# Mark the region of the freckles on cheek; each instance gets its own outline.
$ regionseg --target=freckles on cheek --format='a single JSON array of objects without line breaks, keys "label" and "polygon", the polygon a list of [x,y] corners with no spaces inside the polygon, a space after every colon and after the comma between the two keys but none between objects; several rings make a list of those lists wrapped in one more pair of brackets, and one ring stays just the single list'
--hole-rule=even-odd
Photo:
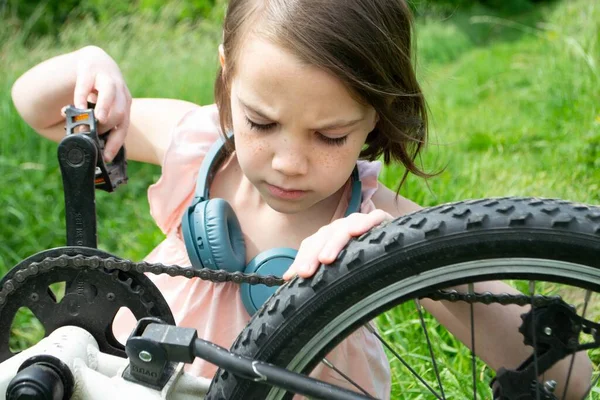
[{"label": "freckles on cheek", "polygon": [[244,162],[248,166],[256,164],[262,157],[265,151],[265,144],[257,137],[250,132],[245,132],[239,135],[236,135],[236,150],[238,153],[238,158]]},{"label": "freckles on cheek", "polygon": [[249,134],[250,135],[245,135],[243,139],[241,144],[243,145],[246,152],[256,154],[260,153],[264,148],[264,147],[261,141],[253,135]]},{"label": "freckles on cheek", "polygon": [[320,161],[321,165],[326,168],[329,169],[335,168],[336,165],[339,165],[340,157],[336,156],[335,154],[329,153],[324,153],[320,159]]},{"label": "freckles on cheek", "polygon": [[353,155],[346,151],[333,147],[325,151],[322,149],[317,150],[316,147],[313,151],[313,154],[319,154],[317,161],[322,168],[333,172],[334,174],[343,171],[345,166],[355,161]]}]

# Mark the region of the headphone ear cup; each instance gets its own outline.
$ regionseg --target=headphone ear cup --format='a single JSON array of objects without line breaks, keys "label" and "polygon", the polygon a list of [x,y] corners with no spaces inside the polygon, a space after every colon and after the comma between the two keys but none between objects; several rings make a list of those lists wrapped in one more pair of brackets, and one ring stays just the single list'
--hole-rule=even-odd
[{"label": "headphone ear cup", "polygon": [[213,262],[211,268],[227,270],[229,272],[243,271],[245,266],[245,246],[242,232],[240,224],[231,205],[226,201],[219,198],[206,201],[206,206],[204,212],[204,227],[207,245]]},{"label": "headphone ear cup", "polygon": [[198,218],[197,211],[204,209],[203,201],[190,206],[185,212],[182,218],[181,225],[181,230],[188,256],[191,262],[193,268],[198,269],[204,268],[200,255],[200,249],[205,246],[204,239],[202,235],[202,229],[199,229],[200,232],[196,233],[196,229],[197,227],[195,222]]},{"label": "headphone ear cup", "polygon": [[[244,272],[248,274],[256,273],[262,276],[271,275],[282,277],[292,264],[297,254],[296,249],[286,248],[276,248],[261,253],[254,258],[250,262],[246,267]],[[253,285],[246,283],[242,283],[240,292],[243,303],[249,315],[253,315],[273,293],[275,293],[279,286]]]}]

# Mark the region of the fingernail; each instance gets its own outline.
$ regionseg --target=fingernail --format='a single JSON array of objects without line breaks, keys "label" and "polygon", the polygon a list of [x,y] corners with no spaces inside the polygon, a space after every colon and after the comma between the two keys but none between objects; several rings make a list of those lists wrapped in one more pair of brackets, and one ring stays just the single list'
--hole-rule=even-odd
[{"label": "fingernail", "polygon": [[114,157],[111,151],[106,151],[105,150],[104,155],[105,162],[108,162],[112,161],[113,157]]},{"label": "fingernail", "polygon": [[290,278],[295,277],[293,276],[299,275],[303,268],[303,265],[296,265],[292,268],[289,268],[287,272]]},{"label": "fingernail", "polygon": [[282,277],[283,279],[287,279],[291,277],[295,274],[296,270],[296,268],[294,264],[293,264],[289,266]]},{"label": "fingernail", "polygon": [[287,280],[288,280],[294,277],[295,273],[296,272],[287,272],[283,275],[282,279]]}]

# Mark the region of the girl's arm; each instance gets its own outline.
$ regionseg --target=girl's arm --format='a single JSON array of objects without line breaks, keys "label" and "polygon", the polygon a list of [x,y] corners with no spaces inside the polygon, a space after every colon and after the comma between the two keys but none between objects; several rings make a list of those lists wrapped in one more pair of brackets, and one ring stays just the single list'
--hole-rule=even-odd
[{"label": "girl's arm", "polygon": [[88,46],[70,53],[57,56],[43,62],[30,69],[17,79],[12,88],[12,96],[16,109],[22,117],[32,128],[45,137],[58,142],[65,136],[64,127],[65,119],[61,111],[64,106],[72,103],[79,108],[87,108],[87,100],[96,102],[95,114],[100,123],[99,129],[102,134],[110,129],[111,133],[105,151],[105,158],[110,161],[122,144],[126,145],[128,158],[133,160],[160,164],[169,141],[169,131],[184,114],[196,105],[183,101],[167,99],[132,99],[120,70],[112,58],[100,48],[93,46]]}]

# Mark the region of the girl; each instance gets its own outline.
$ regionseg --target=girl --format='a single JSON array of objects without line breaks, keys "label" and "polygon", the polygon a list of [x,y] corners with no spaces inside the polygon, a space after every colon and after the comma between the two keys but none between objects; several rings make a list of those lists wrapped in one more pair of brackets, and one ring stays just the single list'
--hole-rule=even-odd
[{"label": "girl", "polygon": [[[409,172],[425,175],[413,162],[426,138],[427,119],[425,102],[412,67],[411,16],[403,0],[230,0],[224,24],[223,43],[219,48],[220,68],[215,85],[216,105],[201,107],[186,102],[167,99],[132,99],[117,64],[100,48],[88,47],[47,60],[24,74],[13,86],[13,99],[19,113],[39,133],[58,142],[62,138],[64,122],[60,107],[73,102],[78,108],[85,108],[87,99],[97,103],[96,114],[102,131],[113,130],[103,156],[109,161],[124,142],[130,159],[162,165],[162,176],[148,191],[152,215],[167,237],[147,258],[148,262],[191,265],[181,235],[181,219],[193,196],[199,166],[210,145],[226,132],[234,132],[229,155],[212,180],[211,196],[228,200],[239,218],[246,246],[246,263],[263,250],[279,247],[299,248],[298,256],[284,277],[311,276],[321,263],[330,264],[350,238],[361,234],[382,222],[418,209],[417,205],[377,182],[381,164],[375,159],[382,157],[385,164],[399,160]],[[178,325],[196,328],[202,338],[228,348],[250,318],[240,301],[238,285],[231,283],[216,283],[164,276],[152,277],[171,306]],[[390,397],[390,375],[388,361],[379,342],[363,328],[347,339],[327,357],[363,388],[378,399]],[[489,308],[477,315],[477,354],[493,368],[516,366],[530,354],[518,332],[520,310],[504,306],[493,311]],[[463,304],[447,304],[426,303],[429,310],[465,343],[470,343],[469,308]],[[357,165],[362,186],[361,212],[342,217],[349,201],[351,172]],[[579,356],[570,382],[574,397],[586,386],[573,381],[589,382],[588,361]],[[210,378],[216,367],[197,359],[187,371]],[[318,368],[311,375],[353,388],[327,369]],[[118,332],[126,337],[134,322],[123,313],[115,322]],[[498,283],[484,283],[477,291],[505,292],[509,289]]]}]

